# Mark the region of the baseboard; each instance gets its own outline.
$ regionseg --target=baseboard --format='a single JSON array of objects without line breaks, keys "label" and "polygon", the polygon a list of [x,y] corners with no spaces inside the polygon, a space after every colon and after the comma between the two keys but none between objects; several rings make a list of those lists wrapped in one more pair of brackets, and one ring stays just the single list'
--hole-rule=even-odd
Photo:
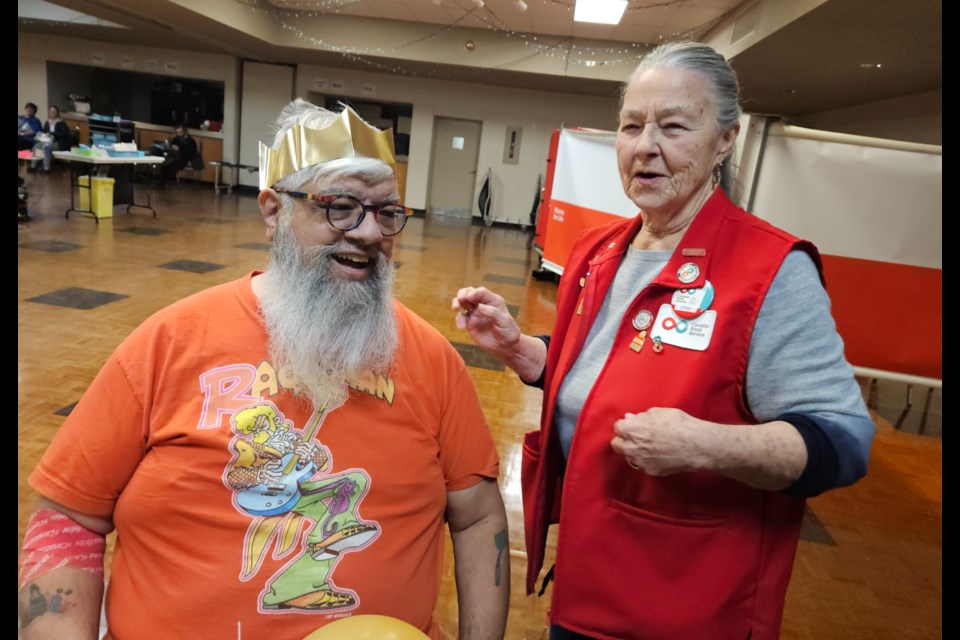
[{"label": "baseboard", "polygon": [[[471,223],[476,226],[489,226],[503,228],[517,229],[521,230],[525,227],[521,223],[502,221],[494,221],[489,225],[485,224],[481,217],[475,216],[471,218]],[[526,224],[526,229],[531,232],[536,231],[532,226]]]}]

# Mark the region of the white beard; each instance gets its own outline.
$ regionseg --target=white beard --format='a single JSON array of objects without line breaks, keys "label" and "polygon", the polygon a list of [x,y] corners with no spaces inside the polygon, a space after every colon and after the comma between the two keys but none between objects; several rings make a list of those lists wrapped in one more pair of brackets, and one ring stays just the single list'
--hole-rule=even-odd
[{"label": "white beard", "polygon": [[364,281],[349,281],[332,276],[333,254],[351,245],[344,237],[336,245],[301,248],[289,227],[289,211],[280,218],[271,252],[270,263],[262,276],[264,284],[260,302],[262,318],[268,334],[270,355],[277,371],[284,369],[300,383],[301,389],[318,409],[345,401],[348,393],[347,382],[360,379],[363,374],[386,375],[392,366],[398,343],[396,323],[392,302],[393,265],[383,254],[377,254],[372,275]]}]

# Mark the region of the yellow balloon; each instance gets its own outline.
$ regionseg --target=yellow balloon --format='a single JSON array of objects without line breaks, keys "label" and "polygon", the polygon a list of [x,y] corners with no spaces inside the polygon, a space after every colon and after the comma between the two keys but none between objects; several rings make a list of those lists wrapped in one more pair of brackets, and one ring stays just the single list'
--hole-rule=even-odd
[{"label": "yellow balloon", "polygon": [[367,614],[369,615],[358,615],[339,619],[316,630],[304,638],[304,640],[429,640],[428,636],[417,628],[404,621],[387,616]]}]

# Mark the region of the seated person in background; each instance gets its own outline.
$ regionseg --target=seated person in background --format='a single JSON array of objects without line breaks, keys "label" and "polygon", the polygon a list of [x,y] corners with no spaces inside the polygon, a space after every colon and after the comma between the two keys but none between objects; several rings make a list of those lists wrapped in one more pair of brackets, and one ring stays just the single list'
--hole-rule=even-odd
[{"label": "seated person in background", "polygon": [[461,640],[502,640],[510,585],[506,514],[498,488],[498,456],[462,359],[440,333],[393,298],[392,244],[409,217],[398,197],[391,132],[376,131],[352,111],[338,115],[297,99],[280,113],[273,149],[261,144],[259,207],[272,245],[268,267],[184,299],[147,319],[115,351],[62,427],[30,478],[42,500],[24,535],[19,596],[22,638],[96,638],[103,589],[104,534],[117,530],[106,609],[109,638],[301,638],[345,615],[376,614],[402,619],[438,640],[443,634],[433,617],[443,572],[444,528],[449,526],[454,552]]},{"label": "seated person in background", "polygon": [[185,126],[179,124],[175,130],[175,134],[163,145],[165,160],[161,168],[160,187],[164,186],[168,180],[176,178],[177,173],[193,161],[198,152],[198,147],[196,142],[188,133]]},{"label": "seated person in background", "polygon": [[32,149],[36,142],[36,134],[42,129],[42,125],[40,121],[36,116],[37,108],[36,104],[29,102],[25,105],[23,115],[18,116],[18,133],[19,137],[18,150],[25,150]]},{"label": "seated person in background", "polygon": [[42,144],[43,156],[43,170],[46,172],[50,170],[53,151],[70,151],[70,131],[68,125],[60,117],[59,106],[53,105],[48,108],[48,119],[44,124],[42,130],[43,140],[38,140],[38,144]]}]

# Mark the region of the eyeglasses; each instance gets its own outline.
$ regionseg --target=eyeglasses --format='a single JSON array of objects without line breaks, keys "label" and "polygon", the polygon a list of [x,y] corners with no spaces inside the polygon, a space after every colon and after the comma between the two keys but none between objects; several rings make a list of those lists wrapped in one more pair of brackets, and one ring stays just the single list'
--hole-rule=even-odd
[{"label": "eyeglasses", "polygon": [[378,205],[363,204],[358,198],[348,194],[315,194],[278,188],[273,189],[278,193],[282,193],[294,198],[311,200],[317,203],[324,211],[329,224],[340,231],[348,231],[358,228],[362,223],[368,212],[373,215],[383,235],[390,236],[398,234],[404,227],[409,217],[413,214],[412,210],[398,203],[389,203]]}]

